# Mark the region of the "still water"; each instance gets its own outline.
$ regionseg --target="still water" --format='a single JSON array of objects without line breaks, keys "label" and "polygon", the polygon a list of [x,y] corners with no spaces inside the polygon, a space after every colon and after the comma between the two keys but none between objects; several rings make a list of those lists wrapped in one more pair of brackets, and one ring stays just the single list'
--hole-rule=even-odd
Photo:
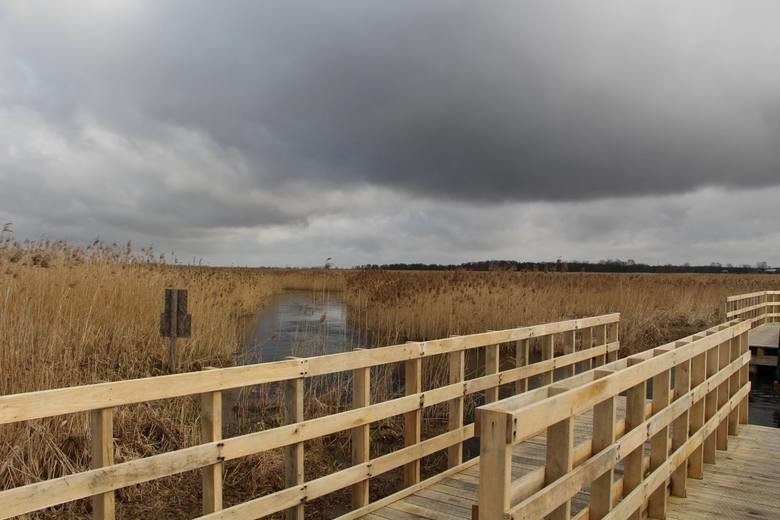
[{"label": "still water", "polygon": [[257,315],[254,327],[245,345],[243,364],[248,364],[281,360],[288,356],[307,357],[347,351],[360,346],[363,339],[358,332],[351,329],[347,322],[347,310],[346,305],[338,292],[287,291],[278,295]]},{"label": "still water", "polygon": [[749,423],[763,426],[780,427],[780,394],[773,388],[774,370],[761,370],[757,373],[750,374],[751,385],[751,391],[749,395]]}]

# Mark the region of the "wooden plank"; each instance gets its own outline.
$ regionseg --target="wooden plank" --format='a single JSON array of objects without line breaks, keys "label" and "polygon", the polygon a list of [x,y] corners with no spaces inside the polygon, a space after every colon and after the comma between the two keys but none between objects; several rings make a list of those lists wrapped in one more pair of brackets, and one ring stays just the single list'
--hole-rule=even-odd
[{"label": "wooden plank", "polygon": [[[222,392],[210,392],[201,395],[200,403],[201,411],[200,421],[201,443],[220,441],[222,437]],[[220,510],[223,506],[223,464],[220,462],[201,468],[202,497],[202,512],[206,514]]]},{"label": "wooden plank", "polygon": [[[669,406],[671,397],[670,389],[671,379],[670,371],[668,370],[653,376],[653,397],[652,402],[654,415],[658,414]],[[669,426],[664,426],[651,437],[650,470],[652,471],[660,467],[666,462],[669,452]],[[667,495],[667,487],[665,482],[651,493],[648,502],[648,515],[653,518],[664,518],[666,513]]]},{"label": "wooden plank", "polygon": [[[422,416],[423,400],[418,408],[404,414],[404,446],[406,447],[418,444],[421,440],[421,422]],[[422,359],[405,361],[405,391],[406,395],[416,395],[422,392]],[[420,481],[420,460],[417,459],[407,464],[404,468],[404,486],[410,486]]]},{"label": "wooden plank", "polygon": [[[550,334],[540,338],[541,344],[541,360],[552,360],[554,357],[554,335]],[[551,384],[553,381],[554,369],[541,374],[539,378],[539,382],[540,386],[545,386]]]},{"label": "wooden plank", "polygon": [[[546,462],[545,469],[545,484],[549,484],[570,472],[573,468],[574,422],[573,418],[568,418],[547,428]],[[549,514],[550,520],[569,520],[571,516],[571,500],[566,500],[564,504],[558,507]]]},{"label": "wooden plank", "polygon": [[[90,412],[89,417],[91,440],[91,452],[90,467],[94,469],[101,468],[113,465],[114,459],[113,432],[113,411],[110,407]],[[97,520],[113,520],[115,516],[115,496],[113,490],[92,496],[91,502],[92,506],[92,517]]]},{"label": "wooden plank", "polygon": [[[352,464],[357,465],[367,462],[370,458],[370,449],[369,424],[364,424],[351,429]],[[360,368],[353,371],[353,410],[370,406],[370,368]],[[352,485],[352,508],[361,508],[369,503],[369,485],[368,478]]]},{"label": "wooden plank", "polygon": [[[485,347],[485,362],[484,375],[499,374],[499,344],[489,345]],[[485,403],[494,402],[498,400],[499,392],[499,386],[497,385],[489,388],[485,391]]]},{"label": "wooden plank", "polygon": [[[529,365],[529,339],[515,341],[515,367],[523,367]],[[528,378],[517,380],[515,386],[515,393],[518,394],[528,391]]]},{"label": "wooden plank", "polygon": [[[626,391],[626,415],[625,420],[627,433],[640,426],[645,420],[646,381],[643,380]],[[640,486],[643,476],[643,446],[641,445],[631,452],[624,460],[623,481],[623,491],[624,497],[629,493]],[[627,518],[635,519],[639,517],[639,510],[627,511]]]},{"label": "wooden plank", "polygon": [[[285,420],[287,424],[299,423],[304,421],[304,378],[294,379],[285,383]],[[298,487],[303,485],[305,481],[305,470],[304,443],[300,442],[291,445],[286,448],[285,463],[286,487]],[[285,515],[287,520],[304,520],[305,516],[304,505],[302,502],[287,510]]]},{"label": "wooden plank", "polygon": [[481,427],[480,434],[480,465],[491,470],[482,472],[480,476],[479,499],[479,509],[478,514],[479,520],[495,520],[504,517],[504,513],[509,510],[510,484],[511,480],[512,454],[511,444],[507,441],[511,436],[506,413],[479,410]]},{"label": "wooden plank", "polygon": [[[593,435],[592,446],[593,452],[598,453],[614,443],[615,439],[616,401],[615,397],[611,397],[595,405],[593,415]],[[614,478],[614,467],[610,466],[609,470],[594,480],[591,487],[590,519],[599,520],[605,516],[611,508],[613,500],[612,491],[612,485]]]},{"label": "wooden plank", "polygon": [[[577,330],[561,333],[562,339],[562,350],[563,354],[571,354],[575,352]],[[562,368],[560,372],[562,378],[569,378],[575,374],[575,367],[573,364]]]},{"label": "wooden plank", "polygon": [[491,344],[508,343],[537,336],[619,321],[619,313],[592,317],[442,339],[326,355],[296,360],[285,360],[259,364],[88,385],[0,396],[0,424],[4,424],[40,418],[197,394],[293,379],[305,375],[310,377],[399,362],[461,350],[477,348]]},{"label": "wooden plank", "polygon": [[[679,399],[683,395],[688,393],[691,388],[691,361],[688,360],[675,367],[674,386],[675,401]],[[674,451],[683,445],[687,440],[689,432],[689,418],[690,410],[686,410],[673,422],[672,433],[671,450]],[[670,492],[672,496],[682,497],[686,497],[686,486],[688,467],[687,461],[685,464],[681,464],[672,475]]]},{"label": "wooden plank", "polygon": [[[465,351],[457,351],[449,354],[449,382],[451,385],[458,384],[462,384],[465,376]],[[453,399],[448,402],[448,430],[452,431],[461,428],[463,424],[464,404],[464,400],[465,386],[464,393]],[[447,452],[448,468],[456,467],[462,463],[463,459],[463,446],[461,442],[449,447]]]},{"label": "wooden plank", "polygon": [[[705,398],[705,422],[709,421],[716,413],[718,409],[718,390],[716,386],[709,391]],[[715,374],[718,370],[720,345],[717,345],[707,351],[706,358],[707,362],[706,369],[708,378]],[[713,433],[707,437],[704,442],[704,462],[711,464],[715,463],[716,437]]]},{"label": "wooden plank", "polygon": [[[705,402],[703,398],[694,402],[691,407],[689,414],[689,436],[700,430],[705,421]],[[702,353],[695,357],[691,361],[691,388],[699,388],[706,379],[706,353]],[[703,444],[694,450],[688,461],[688,473],[691,478],[699,479],[703,478],[704,467]]]}]

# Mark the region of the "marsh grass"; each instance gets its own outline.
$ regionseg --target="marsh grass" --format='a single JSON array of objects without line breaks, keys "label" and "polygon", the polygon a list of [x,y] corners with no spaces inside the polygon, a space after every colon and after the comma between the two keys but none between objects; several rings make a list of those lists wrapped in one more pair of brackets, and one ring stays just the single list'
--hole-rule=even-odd
[{"label": "marsh grass", "polygon": [[[780,276],[636,275],[436,272],[430,273],[217,268],[170,265],[152,251],[94,243],[82,249],[60,242],[15,243],[6,236],[0,243],[0,395],[167,373],[166,346],[157,329],[164,287],[188,288],[194,335],[180,345],[181,370],[198,370],[207,366],[228,366],[238,361],[251,319],[275,294],[287,289],[313,290],[325,296],[336,290],[348,305],[350,325],[375,347],[611,312],[622,312],[621,339],[625,352],[640,351],[716,323],[720,299],[728,294],[780,288]],[[0,490],[86,470],[89,464],[89,434],[84,413],[0,426]],[[115,457],[120,462],[199,444],[198,409],[195,399],[188,397],[117,408],[114,415]],[[189,472],[117,491],[119,518],[190,518],[200,512],[200,489],[198,472]],[[279,449],[225,464],[225,501],[228,505],[283,488],[284,460]],[[231,436],[276,426],[284,422],[280,390],[271,384],[229,391],[225,433]],[[332,376],[311,378],[306,385],[306,418],[318,417],[349,409],[352,383],[348,372]],[[306,443],[307,479],[349,466],[349,434],[341,433]],[[372,369],[372,403],[403,395],[403,366],[399,363]],[[372,455],[388,453],[402,445],[402,421],[397,417],[372,424]],[[323,497],[307,509],[311,518],[329,518],[347,501],[348,490]],[[441,385],[448,378],[445,357],[424,360],[425,388]],[[427,407],[423,419],[423,438],[434,436],[446,423],[446,406]],[[37,513],[33,518],[80,518],[89,513],[87,500]],[[399,470],[371,482],[372,499],[385,495],[400,485]],[[423,474],[430,475],[445,463],[440,453],[423,460]],[[468,355],[467,378],[479,375],[481,361],[476,353]],[[472,418],[478,397],[467,402],[466,415]]]}]

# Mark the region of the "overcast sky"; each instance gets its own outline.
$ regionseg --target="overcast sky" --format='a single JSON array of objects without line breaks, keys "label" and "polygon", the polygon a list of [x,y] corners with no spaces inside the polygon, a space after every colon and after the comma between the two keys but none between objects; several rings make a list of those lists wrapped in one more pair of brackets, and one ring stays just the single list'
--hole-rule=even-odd
[{"label": "overcast sky", "polygon": [[229,2],[136,0],[80,2],[13,0],[0,3],[0,224],[13,221],[16,238],[101,239],[175,252],[181,260],[244,265],[315,265],[332,256],[339,266],[402,261],[457,262],[481,259],[632,259],[649,262],[780,263],[780,7],[778,0],[596,1],[459,1]]}]

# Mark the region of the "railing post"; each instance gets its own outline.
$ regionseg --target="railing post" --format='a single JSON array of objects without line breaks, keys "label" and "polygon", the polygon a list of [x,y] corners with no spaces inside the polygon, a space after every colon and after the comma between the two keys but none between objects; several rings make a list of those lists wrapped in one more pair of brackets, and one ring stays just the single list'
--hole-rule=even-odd
[{"label": "railing post", "polygon": [[[571,354],[575,352],[576,344],[576,330],[570,330],[572,331],[567,331],[562,334],[563,338],[562,347],[563,355]],[[573,376],[575,373],[575,364],[573,363],[561,368],[561,373],[563,378],[567,378]]]},{"label": "railing post", "polygon": [[[607,326],[606,343],[614,342],[618,342],[619,338],[620,322],[616,322]],[[608,351],[605,355],[606,362],[610,362],[615,361],[618,359],[619,352],[616,350],[612,352]]]},{"label": "railing post", "polygon": [[[529,362],[529,339],[517,341],[515,347],[515,367],[527,366]],[[515,393],[518,394],[522,393],[528,390],[528,378],[523,378],[515,382]]]},{"label": "railing post", "polygon": [[[549,484],[570,472],[573,466],[574,419],[570,417],[548,427],[547,431],[546,450],[545,484]],[[571,499],[567,501],[549,514],[549,520],[569,520],[571,516]]]},{"label": "railing post", "polygon": [[[550,360],[554,358],[554,335],[550,334],[542,337],[541,342],[542,347],[541,354],[541,361]],[[554,371],[551,367],[549,371],[544,373],[539,376],[540,386],[550,385],[553,381]]]},{"label": "railing post", "polygon": [[[719,423],[716,432],[716,446],[718,450],[725,451],[728,449],[728,416]],[[731,344],[731,340],[727,340],[719,346],[719,358],[718,369],[723,370],[729,363],[731,359],[731,353],[730,348]],[[718,387],[717,394],[718,394],[717,409],[719,410],[728,403],[730,390],[730,378],[722,382]]]},{"label": "railing post", "polygon": [[[200,419],[201,443],[207,443],[222,440],[222,395],[220,391],[202,393],[200,397],[201,414]],[[205,515],[221,510],[223,506],[222,491],[223,463],[217,463],[201,469],[202,497],[202,510]]]},{"label": "railing post", "polygon": [[[421,432],[422,402],[420,407],[404,414],[404,446],[408,447],[417,444],[421,441]],[[413,395],[422,392],[422,360],[420,358],[405,361],[405,395]],[[407,487],[415,484],[420,481],[420,460],[416,459],[404,466],[404,485]]]},{"label": "railing post", "polygon": [[[593,346],[593,327],[587,327],[581,331],[580,338],[581,336],[581,350],[590,350]],[[592,356],[589,358],[579,363],[578,372],[586,371],[591,369],[593,365],[593,360]]]},{"label": "railing post", "polygon": [[[749,400],[747,396],[740,402],[739,409],[739,420],[740,424],[748,424],[749,416]],[[745,332],[739,336],[739,352],[741,356],[749,351],[748,332]],[[749,383],[749,361],[744,364],[740,370],[740,388]],[[778,355],[780,355],[780,347],[778,350]]]},{"label": "railing post", "polygon": [[[285,417],[287,425],[304,421],[304,378],[296,378],[285,382]],[[287,447],[285,459],[286,487],[302,486],[305,482],[304,455],[304,443],[296,443]],[[305,515],[304,504],[301,503],[287,510],[286,515],[287,520],[303,520]]]},{"label": "railing post", "polygon": [[[689,436],[693,435],[703,427],[705,420],[705,404],[706,398],[701,398],[692,404],[690,409],[689,428]],[[706,362],[707,354],[703,353],[694,357],[691,362],[691,387],[695,388],[702,384],[706,378]],[[689,477],[697,479],[702,479],[704,458],[703,456],[704,446],[701,444],[694,450],[689,458],[688,469]]]},{"label": "railing post", "polygon": [[478,520],[495,520],[504,518],[510,507],[511,463],[512,455],[511,430],[510,425],[511,417],[504,413],[485,410],[478,410],[480,417],[480,471],[478,513]]},{"label": "railing post", "polygon": [[[89,411],[89,418],[91,438],[91,468],[95,469],[112,465],[114,461],[113,432],[113,408],[108,408]],[[92,511],[92,517],[97,520],[113,520],[115,516],[115,499],[114,490],[91,497]]]},{"label": "railing post", "polygon": [[[708,350],[706,354],[707,362],[707,370],[706,375],[708,380],[718,372],[720,346],[718,345]],[[714,388],[705,396],[705,422],[709,420],[716,414],[718,406],[718,389]],[[705,438],[704,443],[704,462],[714,464],[716,461],[715,452],[716,454],[716,441],[717,434],[714,432]]]},{"label": "railing post", "polygon": [[[676,400],[690,391],[691,383],[691,361],[688,360],[675,366],[674,387],[674,400]],[[689,428],[689,416],[690,410],[686,410],[678,417],[674,420],[672,428],[672,443],[671,447],[672,453],[679,448],[688,440]],[[687,495],[686,487],[687,475],[687,461],[679,465],[673,473],[671,479],[671,496],[684,497]]]},{"label": "railing post", "polygon": [[[462,350],[449,353],[449,384],[463,383],[465,375],[465,352]],[[464,401],[464,397],[462,393],[460,396],[449,401],[448,406],[448,430],[452,431],[463,427]],[[463,457],[463,446],[461,442],[448,447],[447,453],[448,467],[451,468],[461,465]]]},{"label": "railing post", "polygon": [[[494,345],[487,345],[485,348],[485,376],[499,373],[499,344]],[[485,403],[490,403],[498,400],[499,392],[499,385],[494,386],[485,390]]]},{"label": "railing post", "polygon": [[[616,401],[613,396],[594,406],[593,417],[592,451],[594,455],[615,442]],[[591,499],[589,516],[590,520],[600,520],[612,509],[613,493],[614,466],[605,473],[594,480],[591,486]]]},{"label": "railing post", "polygon": [[[645,419],[646,385],[646,381],[643,381],[627,390],[626,395],[626,405],[625,428],[626,434],[643,423]],[[642,445],[625,457],[624,462],[623,489],[623,496],[627,495],[642,483],[643,477],[643,472],[644,450]],[[634,365],[642,361],[636,360],[628,358],[628,366]],[[635,511],[628,518],[639,518],[639,511]]]},{"label": "railing post", "polygon": [[[594,333],[596,340],[597,346],[604,346],[606,350],[608,341],[607,338],[607,325],[601,325],[594,328]],[[594,357],[593,362],[593,366],[597,367],[605,364],[607,358],[606,351],[605,354]]]},{"label": "railing post", "polygon": [[[353,370],[353,409],[370,406],[370,366]],[[351,429],[352,461],[353,465],[364,463],[370,460],[369,441],[369,425],[365,424]],[[369,504],[369,479],[367,474],[366,479],[352,485],[352,502],[353,508],[359,508]]]},{"label": "railing post", "polygon": [[[670,405],[670,371],[666,370],[653,377],[653,388],[652,411],[653,415],[657,414]],[[650,471],[657,469],[666,462],[669,452],[669,427],[665,426],[651,437]],[[667,501],[667,487],[665,482],[650,494],[648,504],[649,517],[658,519],[665,518]]]},{"label": "railing post", "polygon": [[[740,387],[740,376],[741,366],[729,377],[728,384],[728,399],[731,399],[738,391]],[[731,412],[728,417],[728,434],[736,436],[738,434],[739,414],[739,406],[736,406]],[[730,352],[729,361],[734,362],[740,355],[740,335],[731,339],[729,343],[729,350]]]}]

